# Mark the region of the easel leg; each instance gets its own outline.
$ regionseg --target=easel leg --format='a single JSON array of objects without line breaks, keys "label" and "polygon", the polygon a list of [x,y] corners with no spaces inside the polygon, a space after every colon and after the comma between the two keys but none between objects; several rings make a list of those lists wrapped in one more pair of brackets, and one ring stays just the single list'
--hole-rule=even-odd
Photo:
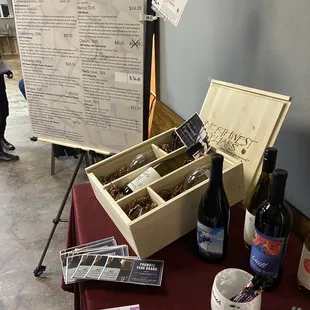
[{"label": "easel leg", "polygon": [[54,175],[55,173],[55,151],[54,144],[52,144],[51,147],[51,175]]},{"label": "easel leg", "polygon": [[90,164],[93,165],[96,163],[95,156],[96,158],[96,153],[93,151],[89,151],[90,160]]},{"label": "easel leg", "polygon": [[54,234],[58,223],[62,221],[61,218],[64,208],[70,193],[75,180],[83,159],[86,152],[82,150],[81,151],[81,152],[73,174],[72,176],[68,187],[62,202],[56,217],[53,221],[54,226],[53,227],[50,234],[47,242],[44,249],[38,264],[34,271],[34,276],[38,277],[46,270],[46,266],[43,266],[42,264],[46,254],[49,247]]},{"label": "easel leg", "polygon": [[90,166],[89,157],[88,151],[87,153],[86,151],[85,158],[85,166],[88,167]]}]

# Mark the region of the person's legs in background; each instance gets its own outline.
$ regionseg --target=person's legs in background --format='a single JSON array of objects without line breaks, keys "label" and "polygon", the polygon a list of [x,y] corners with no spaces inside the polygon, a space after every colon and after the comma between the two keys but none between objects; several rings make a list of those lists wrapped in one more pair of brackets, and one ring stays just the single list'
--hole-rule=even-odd
[{"label": "person's legs in background", "polygon": [[0,121],[0,143],[2,148],[10,151],[15,150],[15,149],[14,145],[13,145],[6,140],[4,136],[7,123],[6,121],[6,117]]},{"label": "person's legs in background", "polygon": [[0,117],[0,162],[10,161],[14,161],[19,160],[19,156],[6,153],[4,150],[14,150],[15,148],[14,146],[7,141],[6,140],[4,137],[4,135],[6,127],[6,117]]},{"label": "person's legs in background", "polygon": [[5,86],[4,77],[2,73],[0,76],[0,162],[11,161],[19,160],[19,156],[14,155],[6,153],[5,150],[6,150],[10,151],[15,149],[15,147],[5,139],[6,121],[9,114],[9,105],[6,93]]}]

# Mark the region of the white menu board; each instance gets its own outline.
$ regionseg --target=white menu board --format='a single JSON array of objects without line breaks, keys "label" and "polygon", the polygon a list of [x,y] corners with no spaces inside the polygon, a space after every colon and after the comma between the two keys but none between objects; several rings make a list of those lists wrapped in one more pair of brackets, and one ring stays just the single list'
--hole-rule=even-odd
[{"label": "white menu board", "polygon": [[30,114],[34,134],[45,141],[97,151],[121,151],[143,140],[143,79],[144,57],[144,23],[139,21],[139,15],[145,11],[145,0],[14,0],[14,7],[20,52]]}]

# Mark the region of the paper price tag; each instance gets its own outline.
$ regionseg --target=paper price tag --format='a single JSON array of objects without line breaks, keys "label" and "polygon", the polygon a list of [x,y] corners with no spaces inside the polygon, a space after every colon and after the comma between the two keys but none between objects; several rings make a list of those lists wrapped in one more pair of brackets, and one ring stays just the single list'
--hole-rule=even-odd
[{"label": "paper price tag", "polygon": [[152,0],[152,2],[153,10],[158,13],[165,18],[167,18],[173,25],[177,26],[179,22],[184,10],[188,0]]},{"label": "paper price tag", "polygon": [[128,74],[128,83],[133,84],[140,84],[140,86],[143,82],[143,78],[141,74]]}]

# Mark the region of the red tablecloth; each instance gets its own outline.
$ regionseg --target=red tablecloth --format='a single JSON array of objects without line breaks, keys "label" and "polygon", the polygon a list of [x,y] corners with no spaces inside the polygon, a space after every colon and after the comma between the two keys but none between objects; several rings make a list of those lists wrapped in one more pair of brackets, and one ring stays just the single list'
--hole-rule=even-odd
[{"label": "red tablecloth", "polygon": [[[244,211],[238,206],[231,208],[231,224],[229,236],[228,256],[224,263],[215,265],[207,264],[198,258],[195,251],[196,241],[196,236],[194,231],[181,238],[155,254],[151,258],[165,261],[163,281],[161,288],[119,283],[93,281],[83,282],[73,286],[63,285],[64,290],[75,292],[75,309],[92,310],[136,304],[140,304],[142,310],[183,310],[210,309],[210,294],[214,277],[222,269],[231,267],[240,268],[251,272],[249,265],[249,251],[243,246],[243,231]],[[70,247],[114,235],[119,245],[127,243],[96,199],[89,184],[73,186],[73,196],[68,235],[67,246]],[[296,287],[296,276],[302,244],[293,234],[289,242],[284,274],[281,286],[276,292],[263,294],[262,310],[276,309],[283,310],[291,310],[292,306],[298,306],[306,310],[310,310],[310,299],[301,294]]]}]

